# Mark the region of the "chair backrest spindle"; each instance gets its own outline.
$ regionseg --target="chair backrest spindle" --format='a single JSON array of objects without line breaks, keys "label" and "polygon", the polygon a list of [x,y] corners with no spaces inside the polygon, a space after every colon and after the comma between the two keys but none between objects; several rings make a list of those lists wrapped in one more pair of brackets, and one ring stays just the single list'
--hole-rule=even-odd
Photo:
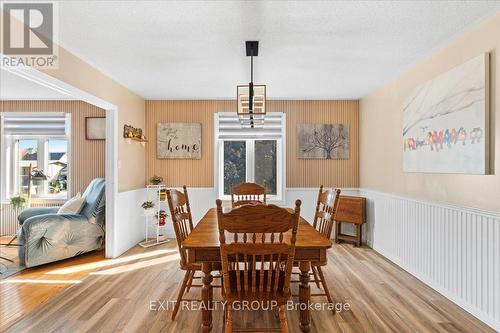
[{"label": "chair backrest spindle", "polygon": [[233,208],[243,205],[248,204],[260,204],[258,203],[266,204],[266,199],[267,191],[265,187],[254,183],[242,183],[238,185],[231,188],[231,199]]},{"label": "chair backrest spindle", "polygon": [[297,200],[295,204],[295,210],[292,212],[274,205],[244,205],[227,213],[223,213],[221,200],[217,200],[217,210],[221,256],[225,295],[231,295],[232,285],[238,294],[243,292],[262,293],[289,293],[291,271],[294,259],[296,236],[300,211],[301,201]]},{"label": "chair backrest spindle", "polygon": [[181,265],[187,265],[187,255],[186,251],[182,246],[182,242],[187,238],[194,228],[193,225],[191,211],[187,189],[185,185],[183,187],[183,192],[173,189],[167,191],[167,198],[172,219],[178,247],[181,259]]},{"label": "chair backrest spindle", "polygon": [[339,189],[331,190],[327,190],[323,192],[323,185],[320,185],[319,191],[313,224],[313,227],[324,236],[330,240],[333,228],[335,213],[338,207],[341,190]]}]

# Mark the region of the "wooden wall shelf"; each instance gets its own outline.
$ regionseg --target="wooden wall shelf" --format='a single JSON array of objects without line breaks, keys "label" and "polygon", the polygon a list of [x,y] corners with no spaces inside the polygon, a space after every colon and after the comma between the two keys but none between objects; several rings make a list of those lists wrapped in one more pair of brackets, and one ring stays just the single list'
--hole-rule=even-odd
[{"label": "wooden wall shelf", "polygon": [[148,140],[138,138],[134,137],[130,137],[132,138],[127,138],[125,139],[130,139],[134,141],[141,142],[148,142]]}]

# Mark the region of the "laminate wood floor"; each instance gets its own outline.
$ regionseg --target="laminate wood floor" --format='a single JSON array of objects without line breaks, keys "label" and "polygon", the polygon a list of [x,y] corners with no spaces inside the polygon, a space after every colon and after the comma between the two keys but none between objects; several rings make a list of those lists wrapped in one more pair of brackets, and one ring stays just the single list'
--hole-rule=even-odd
[{"label": "laminate wood floor", "polygon": [[[184,274],[178,268],[179,256],[173,241],[157,247],[145,249],[136,246],[118,259],[103,259],[103,252],[94,252],[74,259],[23,271],[0,282],[0,331],[10,332],[200,332],[201,311],[181,309],[175,321],[170,320],[171,311],[168,307],[166,301],[175,299]],[[368,248],[354,248],[348,244],[335,245],[328,252],[329,265],[323,269],[335,301],[350,305],[350,310],[334,314],[327,310],[312,311],[311,332],[494,332],[490,328],[412,276]],[[278,320],[272,311],[241,311],[236,315],[235,326],[278,326]],[[299,332],[297,311],[286,311],[291,332]],[[213,312],[214,332],[220,332],[222,325],[222,309]],[[199,299],[200,289],[193,288],[189,296]],[[317,297],[312,301],[324,303],[325,298]],[[215,299],[219,293],[219,289],[214,289]],[[312,293],[317,292],[316,287],[312,287]]]}]

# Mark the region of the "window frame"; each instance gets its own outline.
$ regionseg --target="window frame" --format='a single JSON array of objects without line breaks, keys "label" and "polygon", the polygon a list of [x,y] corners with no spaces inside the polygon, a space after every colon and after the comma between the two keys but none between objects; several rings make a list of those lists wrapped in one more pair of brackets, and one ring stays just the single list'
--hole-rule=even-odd
[{"label": "window frame", "polygon": [[286,113],[273,113],[281,116],[281,133],[278,137],[274,135],[258,135],[254,137],[249,137],[219,138],[219,114],[234,114],[226,112],[214,113],[214,180],[216,196],[222,200],[231,200],[231,195],[224,194],[224,141],[245,141],[246,157],[246,182],[253,182],[255,178],[255,141],[276,141],[276,195],[267,195],[267,201],[276,204],[284,204],[286,201],[285,195],[286,191],[286,149],[285,145],[286,141]]},{"label": "window frame", "polygon": [[[3,122],[4,116],[8,116],[25,115],[31,112],[0,112],[0,150],[0,177],[6,181],[1,183],[0,196],[0,203],[9,203],[12,197],[18,195],[19,181],[19,161],[18,140],[37,140],[37,149],[43,153],[37,155],[37,165],[42,165],[41,169],[46,170],[50,159],[48,145],[50,140],[67,140],[67,157],[69,164],[67,179],[67,190],[66,197],[52,197],[47,195],[32,197],[32,200],[39,201],[64,201],[69,200],[72,188],[71,179],[72,174],[71,129],[71,114],[64,113],[66,120],[66,135],[3,135]],[[38,115],[61,115],[61,112],[32,112]]]}]

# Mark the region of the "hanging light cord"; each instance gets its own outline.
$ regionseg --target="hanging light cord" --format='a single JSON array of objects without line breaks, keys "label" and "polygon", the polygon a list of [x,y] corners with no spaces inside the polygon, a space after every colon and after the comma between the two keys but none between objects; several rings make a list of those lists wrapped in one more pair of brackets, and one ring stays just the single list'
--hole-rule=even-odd
[{"label": "hanging light cord", "polygon": [[252,49],[251,58],[251,81],[249,84],[249,113],[252,114],[253,112],[253,99],[254,95],[253,82],[253,51]]}]

